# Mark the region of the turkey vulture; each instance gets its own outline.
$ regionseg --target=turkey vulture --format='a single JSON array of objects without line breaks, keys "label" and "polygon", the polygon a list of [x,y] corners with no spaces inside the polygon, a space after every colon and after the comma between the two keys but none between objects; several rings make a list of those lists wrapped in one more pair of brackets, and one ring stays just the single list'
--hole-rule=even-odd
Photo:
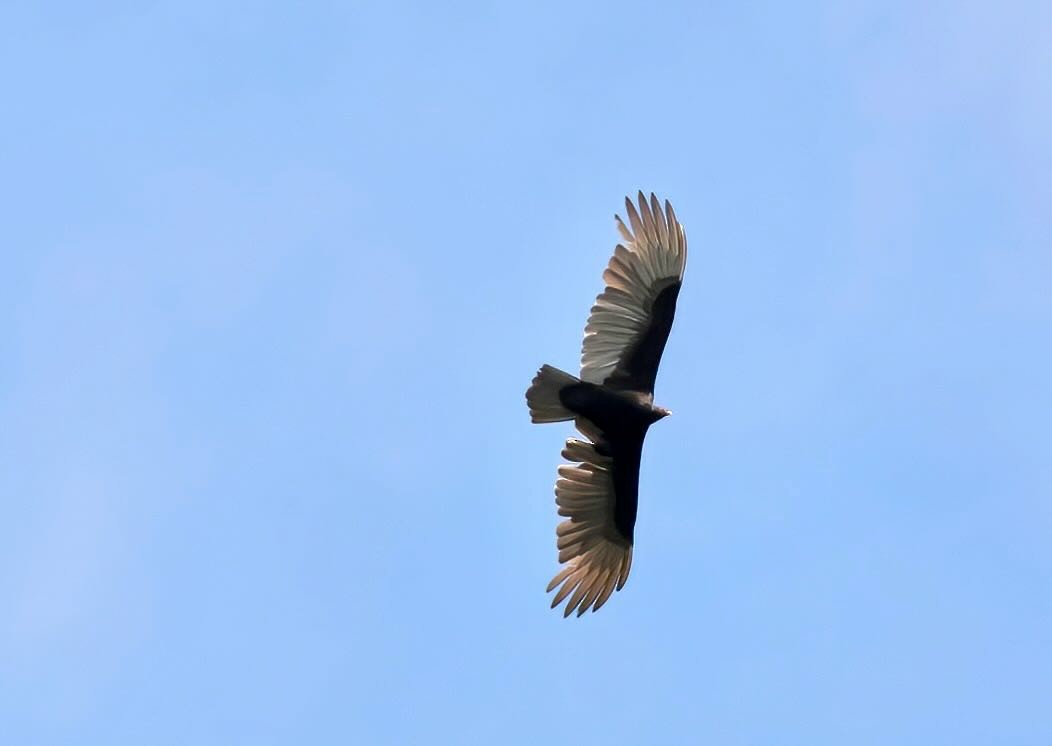
[{"label": "turkey vulture", "polygon": [[601,608],[615,589],[623,588],[631,567],[642,444],[649,426],[671,412],[652,403],[657,369],[672,325],[687,256],[686,235],[667,200],[662,208],[652,193],[649,202],[640,191],[637,209],[627,197],[625,202],[631,230],[615,215],[624,243],[618,245],[603,275],[606,287],[597,298],[586,324],[580,378],[548,365],[542,366],[525,395],[533,423],[572,421],[588,440],[568,439],[561,455],[573,464],[559,465],[555,491],[559,515],[568,518],[556,527],[559,562],[565,565],[549,584],[547,591],[560,587],[553,600],[552,609],[569,597],[563,617]]}]

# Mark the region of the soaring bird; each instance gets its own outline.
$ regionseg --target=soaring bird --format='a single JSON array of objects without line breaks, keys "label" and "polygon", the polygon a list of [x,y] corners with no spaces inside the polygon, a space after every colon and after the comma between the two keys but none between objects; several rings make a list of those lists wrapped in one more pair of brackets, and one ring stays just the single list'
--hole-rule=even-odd
[{"label": "soaring bird", "polygon": [[652,403],[656,374],[672,325],[687,258],[686,234],[667,200],[663,209],[653,193],[648,201],[639,191],[638,208],[626,197],[625,204],[630,228],[615,214],[615,220],[624,242],[617,245],[603,276],[605,288],[593,305],[585,329],[579,378],[546,364],[541,367],[525,395],[533,423],[572,421],[588,440],[568,439],[561,456],[574,464],[560,464],[555,489],[558,514],[567,518],[556,527],[559,563],[564,565],[549,583],[548,592],[558,587],[552,609],[568,598],[563,617],[601,608],[615,589],[622,590],[631,569],[641,451],[648,428],[671,412]]}]

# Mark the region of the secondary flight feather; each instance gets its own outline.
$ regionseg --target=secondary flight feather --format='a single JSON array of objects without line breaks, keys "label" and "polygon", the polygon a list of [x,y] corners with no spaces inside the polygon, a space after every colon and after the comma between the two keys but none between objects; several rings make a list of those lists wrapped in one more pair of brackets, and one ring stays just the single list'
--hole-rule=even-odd
[{"label": "secondary flight feather", "polygon": [[558,513],[566,519],[556,529],[560,569],[547,588],[556,591],[551,607],[567,602],[563,616],[598,609],[627,582],[631,567],[638,498],[638,480],[642,445],[649,426],[671,412],[652,403],[656,374],[672,325],[687,258],[686,234],[667,200],[663,207],[652,193],[648,201],[640,191],[636,204],[625,198],[628,226],[618,215],[614,218],[624,242],[617,245],[603,276],[606,287],[596,299],[586,325],[579,377],[544,364],[525,394],[533,423],[572,421],[587,440],[568,439],[561,456],[572,464],[559,465],[555,490]]}]

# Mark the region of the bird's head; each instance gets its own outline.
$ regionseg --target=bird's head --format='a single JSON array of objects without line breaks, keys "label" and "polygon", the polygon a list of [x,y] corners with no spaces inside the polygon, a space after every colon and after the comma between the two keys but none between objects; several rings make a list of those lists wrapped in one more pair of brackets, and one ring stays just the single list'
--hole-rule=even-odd
[{"label": "bird's head", "polygon": [[654,406],[653,409],[655,417],[655,421],[659,420],[672,414],[672,412],[666,408]]}]

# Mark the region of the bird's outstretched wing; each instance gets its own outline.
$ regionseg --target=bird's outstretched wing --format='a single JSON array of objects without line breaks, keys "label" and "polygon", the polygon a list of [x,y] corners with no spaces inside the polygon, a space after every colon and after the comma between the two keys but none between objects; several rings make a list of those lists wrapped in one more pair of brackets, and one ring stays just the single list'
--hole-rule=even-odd
[{"label": "bird's outstretched wing", "polygon": [[[553,600],[552,609],[569,597],[564,613],[567,617],[576,610],[579,616],[589,609],[598,610],[608,599],[614,590],[620,590],[628,579],[632,558],[631,525],[626,536],[618,525],[626,518],[618,514],[618,503],[615,497],[615,481],[621,482],[618,473],[628,477],[629,484],[619,490],[634,490],[637,483],[639,459],[636,453],[634,470],[626,461],[632,458],[631,453],[624,459],[619,456],[615,475],[614,458],[601,453],[595,444],[569,438],[562,453],[563,457],[577,465],[563,464],[558,470],[560,476],[556,483],[556,500],[559,515],[568,518],[557,526],[557,545],[559,552],[559,562],[565,565],[549,584],[547,591],[560,587]],[[632,524],[635,520],[633,499]]]},{"label": "bird's outstretched wing", "polygon": [[582,352],[581,380],[652,395],[658,366],[671,328],[687,256],[686,234],[668,201],[664,202],[664,211],[653,193],[648,201],[639,191],[637,209],[627,197],[626,208],[631,230],[616,216],[617,225],[625,243],[618,244],[603,276],[607,288],[597,297],[586,326]]}]

